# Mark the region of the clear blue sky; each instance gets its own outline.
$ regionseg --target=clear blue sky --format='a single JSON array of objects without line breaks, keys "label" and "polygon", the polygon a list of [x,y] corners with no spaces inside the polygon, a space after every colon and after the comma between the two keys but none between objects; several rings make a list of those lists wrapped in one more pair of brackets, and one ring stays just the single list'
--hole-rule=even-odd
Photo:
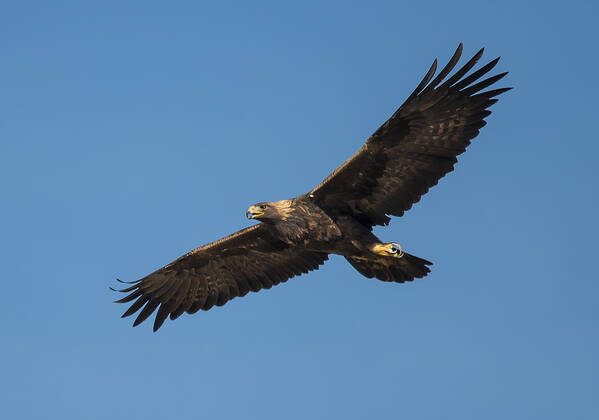
[{"label": "clear blue sky", "polygon": [[[599,419],[599,278],[596,271],[598,225],[597,48],[599,7],[593,2],[475,1],[441,2],[269,2],[4,2],[0,8],[0,36],[2,40],[0,120],[0,251],[2,266],[0,405],[4,418],[120,419],[125,418],[302,419]],[[130,320],[119,319],[126,307],[112,303],[114,278],[135,280],[195,247],[248,225],[243,213],[250,203],[288,198],[307,191],[353,153],[411,92],[436,56],[444,63],[462,40],[466,57],[485,46],[487,60],[502,55],[497,71],[511,71],[502,86],[515,86],[494,108],[487,125],[455,169],[412,210],[376,233],[435,263],[430,277],[404,286],[363,278],[340,257],[334,257],[319,271],[213,310],[167,322],[156,335],[148,322],[132,330]]]}]

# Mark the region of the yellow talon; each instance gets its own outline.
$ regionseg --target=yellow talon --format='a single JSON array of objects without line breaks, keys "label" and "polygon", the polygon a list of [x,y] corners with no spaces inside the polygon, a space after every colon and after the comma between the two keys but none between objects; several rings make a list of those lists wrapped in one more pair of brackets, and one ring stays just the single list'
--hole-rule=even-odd
[{"label": "yellow talon", "polygon": [[391,243],[393,249],[396,251],[394,256],[397,258],[402,258],[404,255],[404,253],[400,244],[396,243]]},{"label": "yellow talon", "polygon": [[389,256],[397,258],[400,258],[404,256],[401,245],[397,243],[393,242],[391,243],[382,243],[374,244],[371,248],[372,252],[379,255],[385,256]]}]

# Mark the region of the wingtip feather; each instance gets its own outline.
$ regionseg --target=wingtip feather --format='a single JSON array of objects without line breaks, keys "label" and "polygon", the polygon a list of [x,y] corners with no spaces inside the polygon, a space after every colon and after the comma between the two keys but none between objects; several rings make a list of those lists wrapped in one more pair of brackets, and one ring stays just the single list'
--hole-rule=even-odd
[{"label": "wingtip feather", "polygon": [[135,284],[140,282],[141,280],[141,279],[133,281],[129,281],[129,282],[121,280],[122,279],[116,278],[117,281],[124,284]]}]

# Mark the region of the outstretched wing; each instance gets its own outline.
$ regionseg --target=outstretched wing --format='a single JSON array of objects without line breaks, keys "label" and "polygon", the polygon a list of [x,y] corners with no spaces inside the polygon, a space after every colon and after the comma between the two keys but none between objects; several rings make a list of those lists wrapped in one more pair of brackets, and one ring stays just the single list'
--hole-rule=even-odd
[{"label": "outstretched wing", "polygon": [[442,71],[431,82],[436,70],[436,59],[423,80],[405,102],[367,141],[361,149],[309,193],[319,206],[332,215],[350,214],[367,226],[386,225],[390,220],[389,215],[401,216],[447,173],[452,171],[458,155],[462,153],[486,123],[483,119],[492,113],[487,109],[497,101],[496,96],[511,88],[502,88],[479,93],[508,74],[502,73],[477,82],[497,64],[499,57],[468,76],[464,77],[483,55],[483,48],[460,69],[444,81],[458,62],[462,52],[461,42],[454,55]]},{"label": "outstretched wing", "polygon": [[158,329],[169,315],[173,320],[185,312],[192,314],[201,309],[208,310],[215,305],[220,306],[237,296],[244,296],[250,291],[256,292],[262,289],[268,289],[290,278],[319,268],[328,258],[327,253],[313,252],[290,246],[274,237],[265,225],[258,224],[196,249],[149,275],[135,282],[131,282],[132,286],[118,291],[131,293],[116,302],[120,304],[136,300],[122,316],[125,317],[133,314],[144,307],[132,325],[136,326],[158,309],[154,324],[154,332]]}]

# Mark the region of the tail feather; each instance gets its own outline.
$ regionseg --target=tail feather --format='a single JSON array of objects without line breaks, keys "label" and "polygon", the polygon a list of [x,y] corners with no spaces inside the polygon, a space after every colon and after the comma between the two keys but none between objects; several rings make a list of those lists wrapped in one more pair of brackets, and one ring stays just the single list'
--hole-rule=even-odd
[{"label": "tail feather", "polygon": [[429,267],[432,263],[426,260],[404,252],[403,258],[391,258],[387,257],[369,260],[360,259],[352,257],[346,257],[349,263],[358,271],[367,278],[376,278],[383,281],[396,282],[403,283],[408,281],[412,281],[416,278],[423,278],[431,271]]}]

